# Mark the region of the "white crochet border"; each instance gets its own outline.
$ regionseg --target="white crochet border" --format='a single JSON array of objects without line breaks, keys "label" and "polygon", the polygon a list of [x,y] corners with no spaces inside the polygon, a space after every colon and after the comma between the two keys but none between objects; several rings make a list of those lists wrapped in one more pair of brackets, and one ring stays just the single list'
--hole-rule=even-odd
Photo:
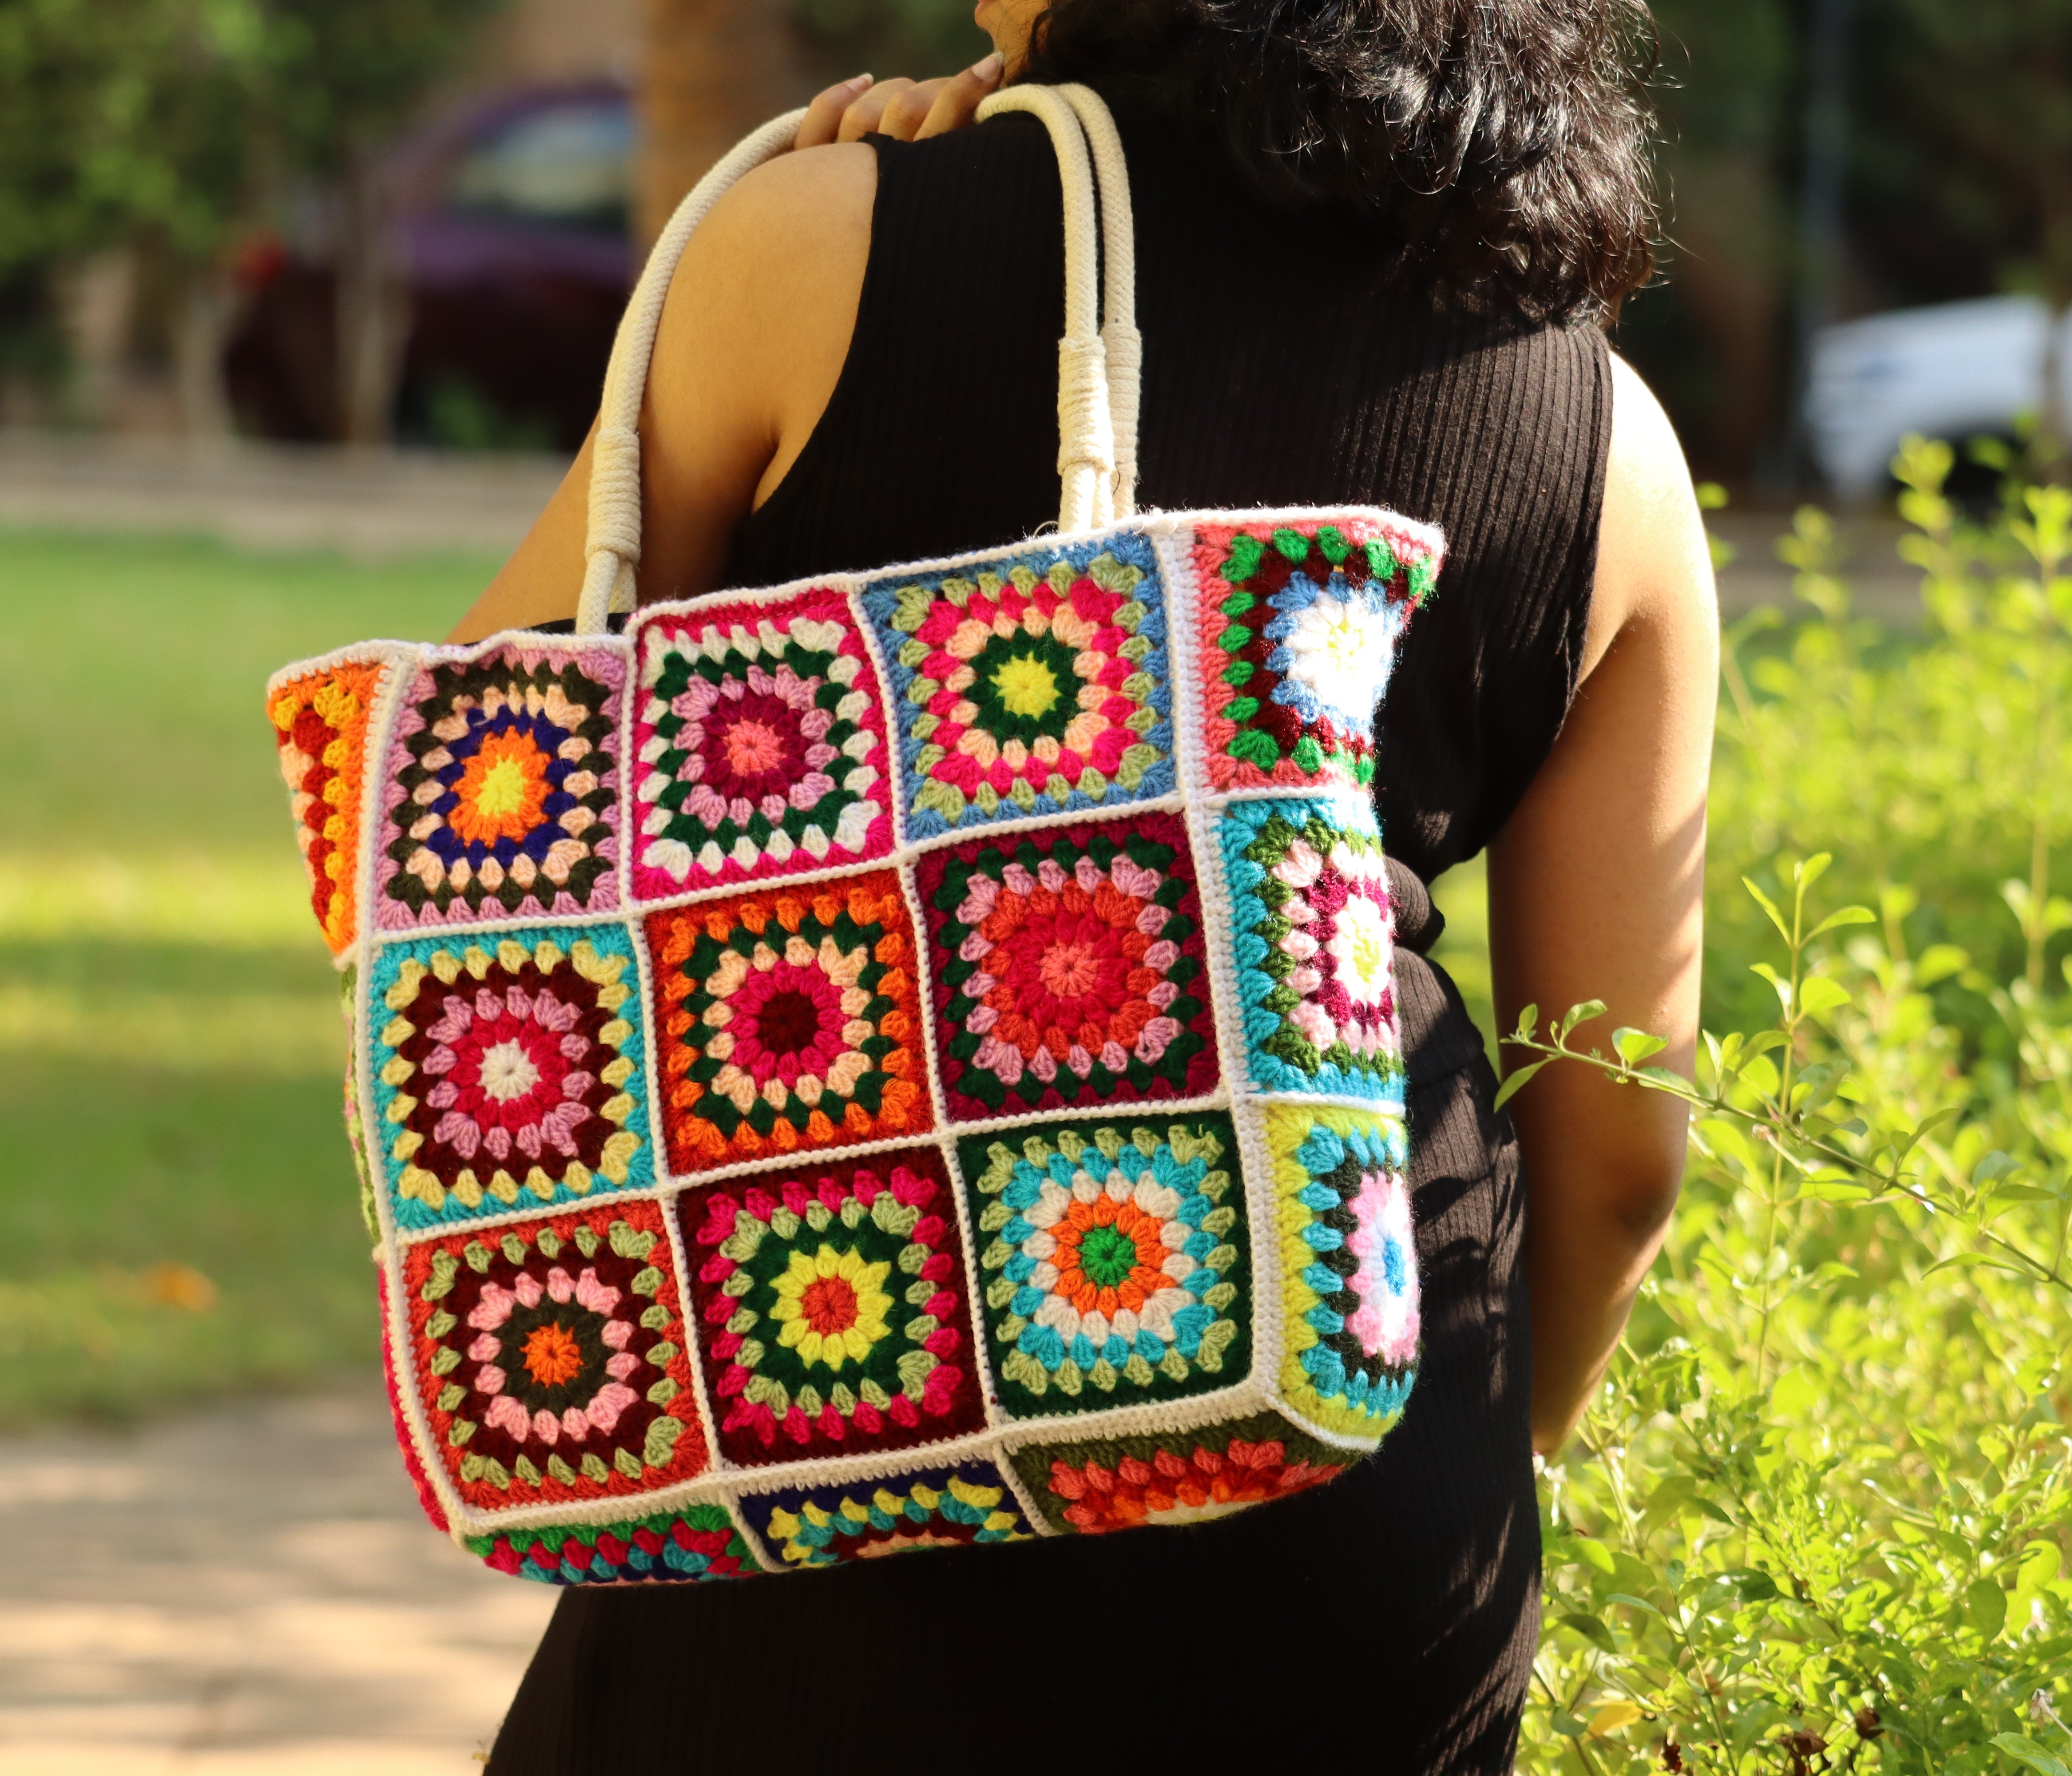
[{"label": "white crochet border", "polygon": [[[1277,1103],[1388,1113],[1371,1099],[1258,1090],[1244,1078],[1247,1045],[1232,963],[1235,931],[1215,817],[1230,802],[1264,799],[1367,804],[1336,787],[1212,787],[1203,755],[1205,708],[1198,652],[1199,583],[1193,549],[1199,528],[1357,523],[1442,561],[1445,541],[1437,528],[1377,507],[1343,506],[1143,513],[1090,532],[1040,533],[1020,543],[872,571],[814,576],[771,588],[722,591],[641,608],[622,636],[505,631],[463,646],[374,640],[295,663],[272,675],[266,691],[347,663],[384,667],[364,739],[354,938],[333,964],[356,967],[352,1065],[380,1235],[372,1256],[384,1273],[395,1392],[421,1469],[458,1542],[500,1531],[616,1523],[699,1505],[718,1505],[767,1572],[798,1570],[773,1553],[741,1507],[744,1498],[934,1472],[977,1459],[997,1472],[1034,1536],[1059,1535],[1011,1459],[1025,1445],[1188,1432],[1272,1411],[1323,1445],[1362,1455],[1379,1443],[1319,1426],[1287,1401],[1277,1384],[1285,1352],[1279,1219],[1262,1110]],[[1104,1111],[1059,1108],[958,1124],[943,1120],[928,1133],[730,1164],[681,1177],[668,1171],[645,918],[649,913],[774,887],[796,887],[896,870],[910,910],[918,907],[913,867],[924,853],[980,838],[1155,812],[1181,813],[1194,856],[1222,1082],[1207,1096],[1132,1107],[1148,1116],[1215,1110],[1231,1117],[1246,1200],[1252,1325],[1251,1372],[1230,1386],[1183,1399],[1029,1418],[1010,1417],[1000,1405],[990,1362],[977,1245],[956,1146],[968,1137],[1038,1123],[1100,1118]],[[988,1420],[983,1430],[911,1449],[743,1466],[725,1456],[705,1378],[676,1198],[683,1190],[811,1163],[933,1145],[944,1159],[962,1238],[970,1346]],[[462,1499],[426,1416],[416,1371],[402,1260],[412,1244],[623,1202],[656,1203],[670,1243],[697,1412],[709,1459],[699,1475],[662,1489],[590,1500],[481,1511]],[[373,1096],[372,964],[385,947],[437,935],[454,939],[609,923],[626,929],[638,968],[653,1184],[406,1230],[394,1221],[384,1130]],[[999,820],[914,841],[907,836],[896,691],[861,593],[890,581],[1017,561],[1036,550],[1086,548],[1128,536],[1151,544],[1161,573],[1176,791],[1069,814]],[[894,844],[889,855],[636,901],[633,888],[639,633],[655,618],[780,602],[812,590],[842,596],[877,673]],[[391,750],[401,707],[418,672],[436,664],[467,662],[511,646],[563,653],[611,652],[627,663],[620,713],[617,908],[382,930],[375,915]],[[927,934],[917,931],[917,980],[931,1096],[940,1083]]]}]

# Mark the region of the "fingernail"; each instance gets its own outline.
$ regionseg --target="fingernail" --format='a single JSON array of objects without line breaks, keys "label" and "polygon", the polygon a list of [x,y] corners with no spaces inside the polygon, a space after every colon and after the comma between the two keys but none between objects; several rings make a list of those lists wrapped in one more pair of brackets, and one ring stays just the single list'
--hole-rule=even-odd
[{"label": "fingernail", "polygon": [[999,78],[1003,65],[1003,58],[998,51],[995,51],[973,65],[968,71],[972,76],[982,82],[989,83]]},{"label": "fingernail", "polygon": [[859,92],[867,88],[874,83],[874,76],[868,72],[853,77],[844,84],[845,88]]}]

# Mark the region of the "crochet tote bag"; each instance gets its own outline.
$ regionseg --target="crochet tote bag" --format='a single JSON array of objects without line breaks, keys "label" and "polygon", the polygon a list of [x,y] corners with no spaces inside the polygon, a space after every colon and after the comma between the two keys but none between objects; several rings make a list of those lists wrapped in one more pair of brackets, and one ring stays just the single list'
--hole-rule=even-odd
[{"label": "crochet tote bag", "polygon": [[1433,584],[1437,534],[1379,509],[1135,512],[1136,362],[1129,197],[1120,143],[1101,102],[1085,88],[1014,88],[986,108],[1034,111],[1058,149],[1068,227],[1058,532],[964,557],[643,606],[614,635],[608,609],[631,609],[640,516],[636,421],[663,296],[689,231],[733,179],[791,142],[796,113],[752,136],[686,200],[635,291],[606,383],[576,633],[508,632],[465,648],[372,642],[284,669],[267,697],[322,927],[341,970],[352,1037],[345,1106],[380,1281],[392,1397],[405,1457],[431,1519],[495,1568],[557,1585],[683,1580],[821,1567],[901,1549],[1194,1522],[1328,1482],[1377,1444],[1404,1408],[1420,1343],[1387,874],[1371,794],[1373,715],[1404,626]]}]

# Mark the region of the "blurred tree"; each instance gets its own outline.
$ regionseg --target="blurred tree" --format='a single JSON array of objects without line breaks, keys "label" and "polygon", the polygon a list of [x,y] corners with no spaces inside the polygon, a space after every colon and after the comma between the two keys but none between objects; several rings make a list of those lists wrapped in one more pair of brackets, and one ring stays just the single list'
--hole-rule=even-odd
[{"label": "blurred tree", "polygon": [[643,133],[635,226],[642,243],[652,241],[697,179],[750,130],[802,101],[814,89],[804,42],[791,14],[765,0],[648,0],[639,98]]},{"label": "blurred tree", "polygon": [[[1885,283],[1914,300],[1945,299],[2014,290],[2041,294],[2062,315],[2072,306],[2072,0],[2004,0],[1985,6],[1961,0],[1883,0],[1880,29],[1866,35],[1867,72],[1881,101],[1864,109],[1856,172],[1868,249]],[[2062,413],[2066,368],[2054,351],[2046,369],[2054,396],[2045,402],[2046,417]]]},{"label": "blurred tree", "polygon": [[373,444],[388,439],[408,323],[406,289],[390,256],[380,151],[467,47],[478,24],[504,0],[259,0],[265,13],[264,60],[268,112],[290,167],[322,180],[337,192],[337,335],[343,433],[348,442]]},{"label": "blurred tree", "polygon": [[882,76],[905,75],[921,79],[960,69],[985,53],[989,42],[976,26],[968,0],[792,0],[793,12],[811,43],[822,70],[830,80],[866,70]]},{"label": "blurred tree", "polygon": [[1667,238],[1661,284],[1633,299],[1616,339],[1665,398],[1694,456],[1707,472],[1744,480],[1780,430],[1787,372],[1785,324],[1794,264],[1791,208],[1792,104],[1799,60],[1794,0],[1741,0],[1724,7],[1713,0],[1654,0],[1662,55],[1653,92],[1662,130],[1659,163]]},{"label": "blurred tree", "polygon": [[[47,307],[59,268],[70,268],[72,288],[126,286],[137,255],[155,259],[168,282],[176,385],[190,430],[220,432],[228,423],[216,368],[228,313],[224,261],[229,241],[249,219],[254,194],[252,135],[261,23],[256,0],[0,0],[0,278],[14,286],[17,307]],[[120,298],[112,322],[98,330],[120,344]]]},{"label": "blurred tree", "polygon": [[232,252],[292,177],[307,176],[336,191],[339,409],[344,435],[360,442],[386,438],[406,323],[401,282],[388,260],[380,177],[380,150],[451,66],[497,0],[0,0],[0,311],[31,331],[59,290],[107,285],[110,253],[160,269],[169,289],[175,376],[187,429],[202,434],[228,428],[220,360],[234,307]]}]

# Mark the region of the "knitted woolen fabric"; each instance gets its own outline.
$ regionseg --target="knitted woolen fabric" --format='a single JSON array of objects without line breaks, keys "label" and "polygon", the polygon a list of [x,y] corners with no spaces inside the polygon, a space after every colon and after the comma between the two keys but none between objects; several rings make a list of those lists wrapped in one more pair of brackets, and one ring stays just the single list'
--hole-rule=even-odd
[{"label": "knitted woolen fabric", "polygon": [[[1332,1485],[1184,1532],[1047,1541],[853,1565],[813,1581],[567,1593],[496,1744],[495,1776],[857,1768],[865,1745],[912,1747],[910,1762],[1010,1771],[1145,1758],[1196,1770],[1493,1772],[1509,1768],[1537,1626],[1538,1544],[1529,1456],[1522,1178],[1487,1058],[1449,980],[1418,955],[1435,934],[1420,885],[1486,845],[1531,782],[1565,714],[1587,615],[1612,400],[1603,341],[1594,331],[1525,329],[1379,289],[1375,249],[1348,223],[1262,209],[1209,152],[1122,117],[1135,199],[1144,376],[1141,504],[1171,508],[1371,501],[1441,526],[1449,545],[1441,590],[1412,623],[1397,660],[1373,768],[1390,866],[1422,1292],[1424,1351],[1415,1396],[1383,1449]],[[882,142],[870,262],[850,354],[828,412],[791,474],[737,536],[725,584],[753,586],[1011,542],[1048,522],[1057,508],[1059,180],[1042,126],[1013,117],[916,146]]]}]

